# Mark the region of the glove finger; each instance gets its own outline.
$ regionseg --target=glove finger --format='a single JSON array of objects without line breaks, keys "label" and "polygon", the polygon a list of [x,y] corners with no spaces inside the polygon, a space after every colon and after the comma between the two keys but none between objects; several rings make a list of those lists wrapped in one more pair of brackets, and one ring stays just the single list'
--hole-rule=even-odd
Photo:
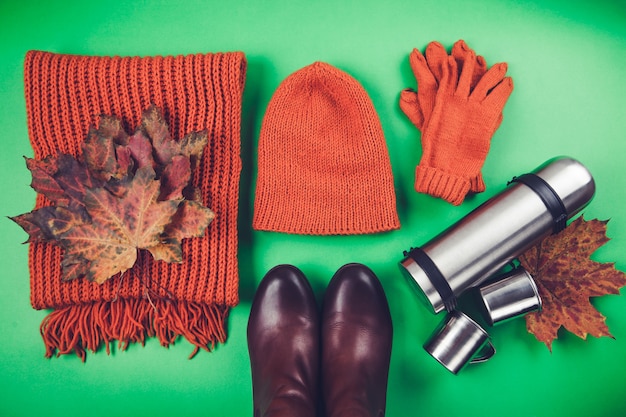
[{"label": "glove finger", "polygon": [[448,60],[448,55],[443,45],[439,42],[433,41],[427,45],[425,53],[426,60],[431,71],[435,79],[439,82],[443,77],[443,69],[446,64],[447,58]]},{"label": "glove finger", "polygon": [[451,54],[455,59],[460,70],[462,68],[465,60],[467,51],[471,50],[464,40],[459,40],[453,44],[453,48],[452,46]]},{"label": "glove finger", "polygon": [[463,57],[464,52],[470,49],[466,42],[464,40],[460,39],[454,43],[451,51],[451,55],[458,59]]},{"label": "glove finger", "polygon": [[400,107],[403,112],[416,127],[421,131],[424,124],[424,116],[419,105],[417,93],[414,90],[406,89],[401,92],[399,103]]},{"label": "glove finger", "polygon": [[[416,116],[413,120],[415,125],[419,130],[427,122],[433,110],[435,98],[438,88],[438,83],[427,64],[425,57],[415,48],[409,58],[412,69],[417,81],[417,103],[415,104],[418,108],[419,118]],[[414,110],[412,113],[416,113]]]},{"label": "glove finger", "polygon": [[477,84],[487,71],[487,64],[483,56],[477,56],[472,79],[471,86],[471,90],[473,91]]},{"label": "glove finger", "polygon": [[439,92],[445,95],[450,95],[454,93],[458,84],[458,74],[457,65],[453,56],[449,56],[446,63],[443,67],[443,75],[440,84]]},{"label": "glove finger", "polygon": [[425,58],[418,49],[413,49],[412,53],[409,56],[409,62],[418,85],[418,88],[428,87],[437,88],[437,81],[431,72]]},{"label": "glove finger", "polygon": [[491,67],[481,78],[470,97],[478,101],[483,101],[489,92],[504,79],[507,69],[507,63],[499,63]]},{"label": "glove finger", "polygon": [[[471,84],[474,72],[476,61],[476,56],[473,50],[469,49],[464,52],[463,58],[463,62],[462,67],[459,67],[458,70],[460,72],[458,86],[456,91],[456,95],[460,97],[469,97],[471,88]],[[455,62],[459,63],[455,58]]]},{"label": "glove finger", "polygon": [[483,102],[483,104],[490,106],[490,107],[499,109],[498,113],[501,113],[502,109],[506,103],[513,90],[513,81],[511,77],[505,77],[487,96]]}]

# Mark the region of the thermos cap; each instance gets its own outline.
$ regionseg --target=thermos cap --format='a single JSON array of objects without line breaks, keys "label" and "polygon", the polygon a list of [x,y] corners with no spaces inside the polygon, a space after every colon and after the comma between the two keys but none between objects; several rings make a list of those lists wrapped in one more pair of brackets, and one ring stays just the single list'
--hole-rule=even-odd
[{"label": "thermos cap", "polygon": [[591,200],[595,193],[595,182],[591,173],[583,164],[572,158],[563,156],[550,159],[533,171],[536,175],[544,180],[554,191],[562,203],[569,218],[580,212]]}]

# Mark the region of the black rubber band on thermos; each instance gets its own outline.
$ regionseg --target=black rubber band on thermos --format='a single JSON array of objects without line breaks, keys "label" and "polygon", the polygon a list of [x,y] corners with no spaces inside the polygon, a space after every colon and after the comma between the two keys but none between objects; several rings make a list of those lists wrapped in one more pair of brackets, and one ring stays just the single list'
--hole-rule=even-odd
[{"label": "black rubber band on thermos", "polygon": [[447,311],[453,311],[456,307],[457,301],[452,289],[446,279],[432,260],[421,248],[411,248],[410,252],[405,252],[405,256],[408,256],[414,260],[422,269],[426,274],[435,288],[441,296],[444,305]]},{"label": "black rubber band on thermos", "polygon": [[538,195],[545,205],[552,216],[554,221],[553,234],[555,234],[561,231],[566,227],[567,217],[567,212],[563,202],[554,189],[543,179],[537,175],[532,173],[528,173],[512,179],[507,185],[509,185],[514,182],[519,182],[529,187]]}]

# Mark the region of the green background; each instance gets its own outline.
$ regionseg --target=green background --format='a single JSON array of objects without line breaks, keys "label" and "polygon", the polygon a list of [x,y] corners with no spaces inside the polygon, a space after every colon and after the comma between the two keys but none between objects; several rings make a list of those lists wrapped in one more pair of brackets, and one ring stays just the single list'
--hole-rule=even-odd
[{"label": "green background", "polygon": [[[0,416],[145,416],[188,415],[247,416],[252,410],[250,375],[245,333],[250,303],[257,285],[267,270],[279,263],[291,263],[303,269],[320,298],[330,277],[343,264],[354,261],[368,264],[381,279],[390,301],[395,331],[388,394],[387,416],[626,416],[626,297],[607,296],[592,300],[616,338],[582,340],[562,330],[551,352],[525,330],[524,319],[489,329],[498,352],[490,362],[465,368],[457,377],[449,373],[422,350],[422,344],[442,317],[430,314],[409,291],[396,266],[404,250],[427,241],[501,189],[512,176],[527,172],[553,156],[565,154],[579,159],[592,171],[597,183],[597,194],[585,213],[585,218],[611,219],[608,225],[609,242],[592,256],[626,271],[626,189],[624,132],[626,113],[626,6],[624,2],[535,0],[465,1],[209,1],[41,2],[0,0],[0,212],[4,217],[30,211],[36,199],[21,155],[32,156],[27,134],[22,72],[23,55],[30,49],[89,55],[160,55],[241,50],[247,55],[248,65],[242,124],[242,171],[240,206],[240,304],[230,313],[228,342],[211,353],[202,352],[188,361],[192,346],[184,340],[166,350],[154,339],[121,352],[89,354],[85,364],[73,355],[46,360],[38,326],[47,313],[30,308],[26,234],[8,219],[0,219],[1,250],[0,270]],[[310,237],[251,231],[258,135],[265,108],[278,84],[291,73],[317,60],[328,62],[358,78],[373,100],[385,132],[394,173],[401,230],[370,236]],[[456,207],[413,191],[413,171],[421,153],[419,134],[396,105],[401,88],[416,86],[408,64],[408,53],[436,39],[449,48],[461,37],[491,64],[506,60],[515,85],[483,171],[488,190]]]}]

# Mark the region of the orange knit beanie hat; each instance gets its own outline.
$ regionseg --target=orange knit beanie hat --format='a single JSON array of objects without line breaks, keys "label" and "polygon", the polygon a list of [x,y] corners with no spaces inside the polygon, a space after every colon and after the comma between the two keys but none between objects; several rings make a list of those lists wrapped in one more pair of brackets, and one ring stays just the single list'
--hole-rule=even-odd
[{"label": "orange knit beanie hat", "polygon": [[258,230],[315,235],[342,235],[380,232],[399,228],[393,177],[387,147],[380,122],[372,102],[361,85],[350,75],[326,63],[316,62],[290,75],[280,84],[269,103],[261,128],[258,151],[258,175],[254,206],[253,227]]},{"label": "orange knit beanie hat", "polygon": [[[165,347],[182,335],[197,348],[210,349],[216,342],[225,342],[228,310],[238,302],[237,228],[239,180],[241,170],[240,149],[240,120],[246,65],[245,55],[240,52],[160,57],[96,57],[65,55],[31,50],[25,57],[24,76],[29,136],[36,160],[63,153],[77,156],[90,127],[97,125],[100,114],[120,117],[131,129],[139,125],[142,113],[151,103],[161,108],[173,138],[181,138],[189,132],[206,129],[210,140],[192,174],[191,183],[201,191],[203,203],[217,214],[203,236],[183,240],[183,262],[177,263],[155,262],[147,252],[139,254],[142,259],[122,277],[118,275],[100,285],[82,278],[69,281],[61,279],[62,249],[45,241],[30,243],[29,255],[31,302],[34,308],[54,310],[43,320],[41,331],[46,347],[46,356],[75,352],[84,359],[87,350],[93,351],[117,339],[122,349],[132,342],[144,342],[146,337],[156,336]],[[39,193],[35,208],[51,204]]]}]

